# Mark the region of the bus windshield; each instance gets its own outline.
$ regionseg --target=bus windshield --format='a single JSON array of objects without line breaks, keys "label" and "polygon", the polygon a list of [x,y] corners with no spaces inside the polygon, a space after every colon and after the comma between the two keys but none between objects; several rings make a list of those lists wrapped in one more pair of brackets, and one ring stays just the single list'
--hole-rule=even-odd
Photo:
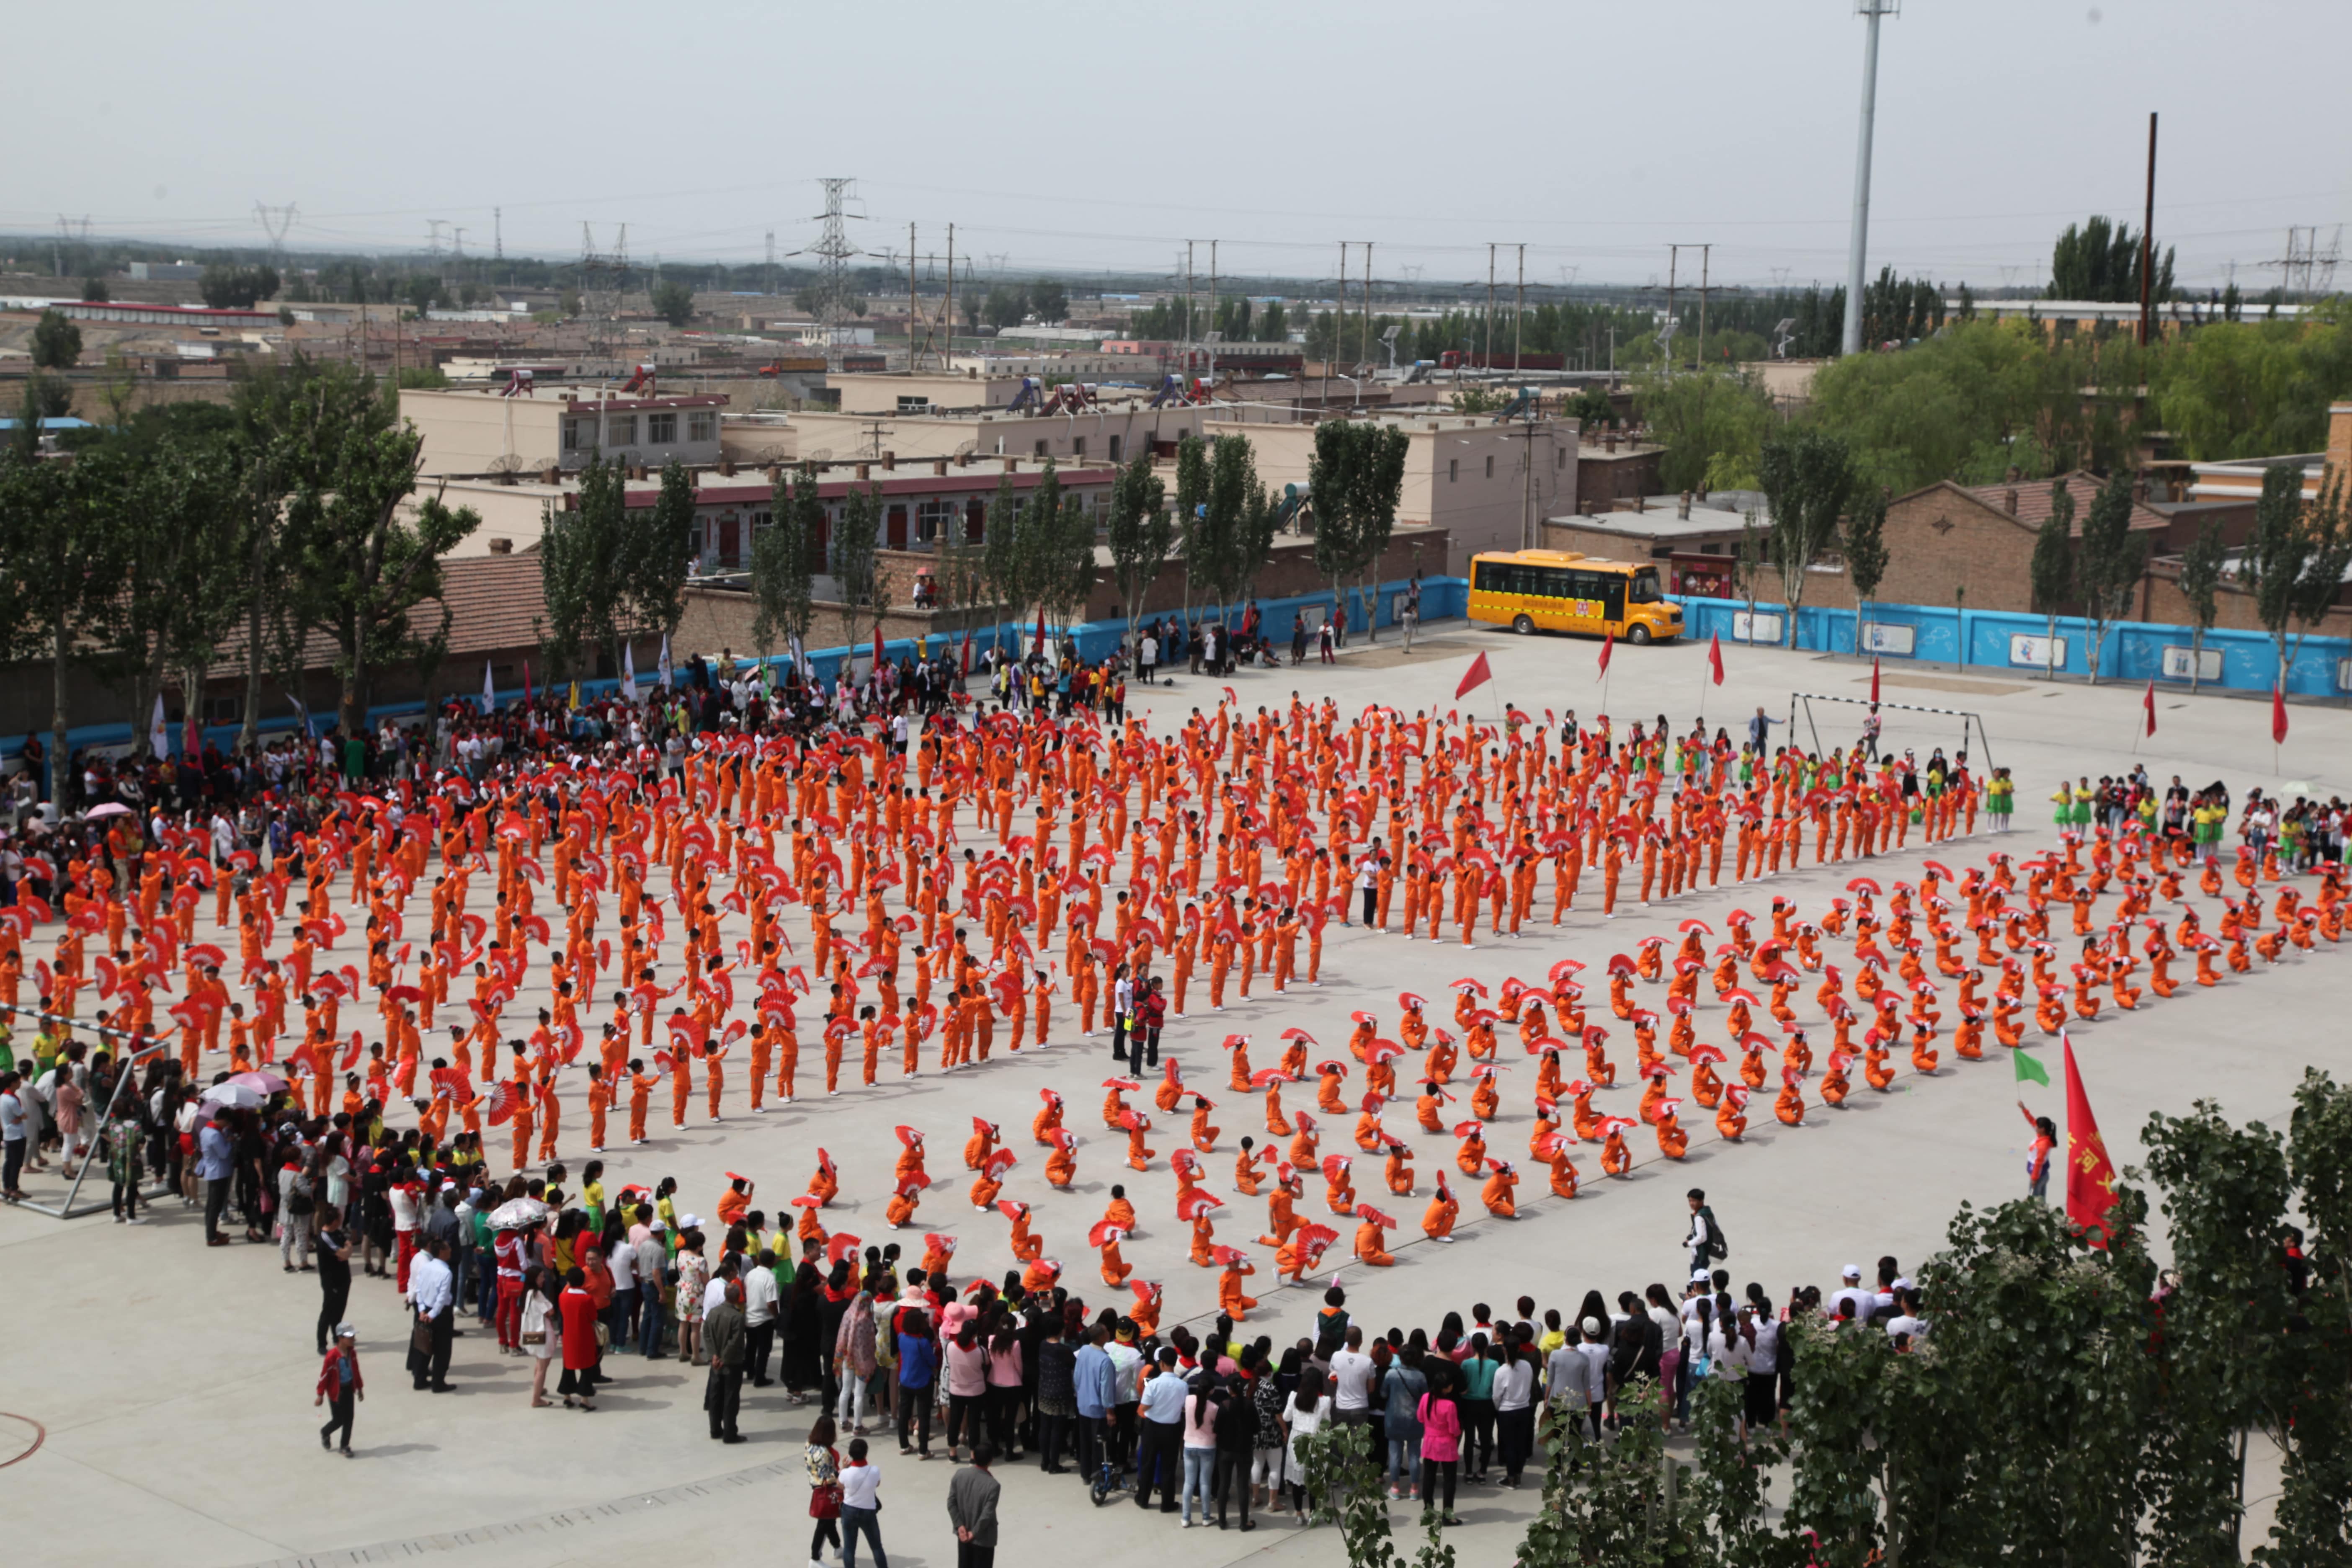
[{"label": "bus windshield", "polygon": [[1654,570],[1646,570],[1636,574],[1632,578],[1628,596],[1630,603],[1643,604],[1659,602],[1660,596],[1658,577]]}]

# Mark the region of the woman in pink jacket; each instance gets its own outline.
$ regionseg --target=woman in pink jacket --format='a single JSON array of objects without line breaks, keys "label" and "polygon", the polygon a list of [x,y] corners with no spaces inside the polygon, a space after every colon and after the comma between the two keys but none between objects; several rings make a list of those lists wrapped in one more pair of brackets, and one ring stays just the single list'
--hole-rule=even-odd
[{"label": "woman in pink jacket", "polygon": [[1462,1385],[1461,1374],[1443,1360],[1424,1360],[1423,1367],[1430,1376],[1430,1388],[1419,1400],[1415,1415],[1422,1425],[1420,1499],[1425,1514],[1431,1505],[1441,1477],[1443,1484],[1443,1510],[1440,1523],[1450,1526],[1460,1522],[1453,1512],[1458,1475],[1462,1423],[1456,1398]]}]

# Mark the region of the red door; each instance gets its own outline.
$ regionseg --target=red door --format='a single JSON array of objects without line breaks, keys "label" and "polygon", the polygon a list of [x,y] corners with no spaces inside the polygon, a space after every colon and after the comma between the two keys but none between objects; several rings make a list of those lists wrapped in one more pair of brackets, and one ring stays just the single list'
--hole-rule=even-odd
[{"label": "red door", "polygon": [[908,542],[908,511],[904,506],[888,507],[886,516],[886,547],[894,551],[905,551]]},{"label": "red door", "polygon": [[740,543],[740,523],[737,513],[731,512],[723,513],[719,521],[718,551],[719,563],[722,569],[732,569],[740,565],[741,557]]}]

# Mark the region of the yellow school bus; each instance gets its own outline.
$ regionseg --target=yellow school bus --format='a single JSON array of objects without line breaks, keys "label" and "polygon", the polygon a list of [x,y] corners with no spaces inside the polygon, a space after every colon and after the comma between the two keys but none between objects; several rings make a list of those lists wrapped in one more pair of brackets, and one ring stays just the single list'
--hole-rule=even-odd
[{"label": "yellow school bus", "polygon": [[1636,645],[1679,637],[1684,629],[1681,610],[1663,598],[1657,567],[1652,563],[1607,561],[1571,552],[1527,550],[1477,553],[1474,558],[1468,607],[1470,620],[1509,626],[1522,636],[1543,630],[1612,636]]}]

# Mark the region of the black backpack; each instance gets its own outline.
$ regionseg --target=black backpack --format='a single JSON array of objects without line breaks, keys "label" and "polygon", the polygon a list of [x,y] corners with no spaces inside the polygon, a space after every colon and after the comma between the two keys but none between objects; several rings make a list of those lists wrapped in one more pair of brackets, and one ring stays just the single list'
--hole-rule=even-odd
[{"label": "black backpack", "polygon": [[1703,1206],[1700,1211],[1706,1231],[1706,1251],[1711,1259],[1720,1261],[1727,1258],[1727,1243],[1709,1207]]}]

